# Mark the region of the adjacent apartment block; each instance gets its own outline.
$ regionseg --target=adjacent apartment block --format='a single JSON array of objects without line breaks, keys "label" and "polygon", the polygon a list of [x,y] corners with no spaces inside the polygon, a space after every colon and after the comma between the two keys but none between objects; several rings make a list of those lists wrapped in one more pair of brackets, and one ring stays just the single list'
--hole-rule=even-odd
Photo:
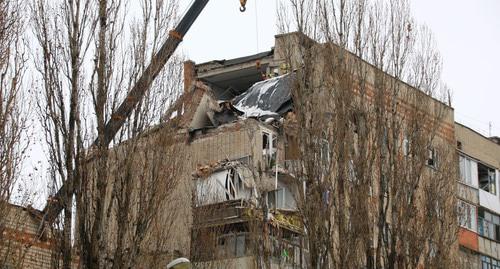
[{"label": "adjacent apartment block", "polygon": [[500,268],[500,192],[498,188],[500,183],[500,141],[498,137],[489,138],[482,135],[466,126],[457,123],[455,127],[456,134],[460,176],[458,180],[458,207],[460,215],[460,226],[459,239],[461,254],[464,264],[464,268]]}]

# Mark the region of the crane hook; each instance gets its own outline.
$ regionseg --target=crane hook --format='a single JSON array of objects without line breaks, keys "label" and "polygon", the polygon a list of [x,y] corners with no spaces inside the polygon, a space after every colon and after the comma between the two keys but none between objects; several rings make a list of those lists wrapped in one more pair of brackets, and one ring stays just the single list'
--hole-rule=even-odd
[{"label": "crane hook", "polygon": [[247,0],[240,0],[241,7],[240,8],[240,12],[244,12],[246,11],[246,7],[245,7]]}]

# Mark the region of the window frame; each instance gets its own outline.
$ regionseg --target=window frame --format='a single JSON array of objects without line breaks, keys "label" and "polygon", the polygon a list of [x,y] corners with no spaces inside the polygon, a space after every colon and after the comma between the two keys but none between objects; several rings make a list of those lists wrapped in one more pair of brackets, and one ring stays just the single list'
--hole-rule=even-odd
[{"label": "window frame", "polygon": [[[435,147],[429,146],[427,149],[426,165],[434,169],[438,169],[438,152]],[[433,161],[432,162],[432,163],[429,162]]]},{"label": "window frame", "polygon": [[466,185],[476,188],[476,187],[473,181],[473,169],[472,169],[474,160],[471,158],[461,154],[459,154],[459,182],[460,182]]},{"label": "window frame", "polygon": [[477,218],[477,232],[480,236],[496,242],[500,242],[500,216],[494,213],[483,208],[478,208],[477,213],[478,217]]},{"label": "window frame", "polygon": [[[477,162],[477,167],[478,185],[478,189],[482,190],[496,196],[498,191],[497,180],[497,173],[495,168],[486,164],[481,162]],[[488,176],[487,175],[488,181],[487,185],[488,189],[486,191],[485,186],[482,187],[480,171],[480,166],[481,166],[487,170]],[[492,181],[490,175],[492,174],[493,175],[493,179]],[[492,185],[494,188],[493,192],[491,189]]]},{"label": "window frame", "polygon": [[[459,199],[458,200],[458,220],[459,226],[468,230],[470,230],[474,232],[478,232],[478,210],[477,206],[474,205]],[[462,213],[466,213],[467,214],[462,214]],[[464,216],[466,216],[465,220]]]}]

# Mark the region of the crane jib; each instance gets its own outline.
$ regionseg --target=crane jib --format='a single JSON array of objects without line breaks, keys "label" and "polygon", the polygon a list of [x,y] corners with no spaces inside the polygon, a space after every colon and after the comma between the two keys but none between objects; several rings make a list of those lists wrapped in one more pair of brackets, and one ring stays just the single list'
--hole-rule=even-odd
[{"label": "crane jib", "polygon": [[[123,125],[128,117],[136,106],[142,99],[156,77],[175,51],[185,35],[189,30],[209,1],[210,0],[195,0],[181,20],[175,29],[170,32],[169,36],[158,52],[153,57],[151,62],[141,75],[137,82],[128,93],[127,96],[115,112],[113,112],[104,130],[104,140],[100,146],[108,146],[118,131]],[[52,197],[44,208],[45,220],[50,222],[55,219],[63,207],[60,198],[68,192],[74,193],[74,190],[68,190],[68,185],[66,181],[53,198]],[[241,7],[240,11],[245,11],[245,7],[247,0],[240,0]],[[75,178],[75,182],[71,186],[77,186],[79,178]],[[100,142],[97,138],[93,145],[98,145]]]}]

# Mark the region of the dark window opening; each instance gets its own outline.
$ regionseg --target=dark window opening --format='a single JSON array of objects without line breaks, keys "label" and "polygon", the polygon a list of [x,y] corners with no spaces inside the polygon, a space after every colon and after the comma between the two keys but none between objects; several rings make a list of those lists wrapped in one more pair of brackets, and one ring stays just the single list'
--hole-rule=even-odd
[{"label": "dark window opening", "polygon": [[269,136],[271,136],[267,133],[263,133],[262,138],[262,149],[265,150],[269,149]]},{"label": "dark window opening", "polygon": [[478,170],[479,188],[483,190],[489,192],[493,194],[496,194],[496,181],[495,170],[483,164],[479,163],[478,164]]},{"label": "dark window opening", "polygon": [[437,151],[433,148],[429,148],[428,151],[427,161],[427,165],[434,168],[437,168]]}]

